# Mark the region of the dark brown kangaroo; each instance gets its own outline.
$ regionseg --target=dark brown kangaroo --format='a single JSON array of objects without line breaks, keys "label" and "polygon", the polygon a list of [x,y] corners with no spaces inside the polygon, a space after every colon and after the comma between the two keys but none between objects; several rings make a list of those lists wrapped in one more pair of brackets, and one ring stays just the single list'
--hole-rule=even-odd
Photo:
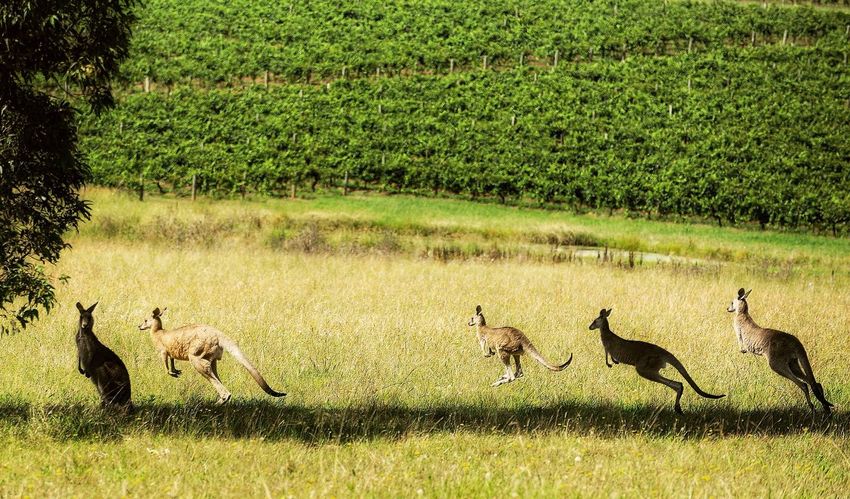
[{"label": "dark brown kangaroo", "polygon": [[99,341],[93,332],[93,311],[97,303],[86,309],[78,302],[76,306],[80,314],[78,330],[76,336],[76,342],[78,353],[78,370],[95,384],[101,399],[101,405],[105,407],[109,406],[118,407],[126,411],[132,410],[130,377],[127,370],[121,359],[111,350]]}]

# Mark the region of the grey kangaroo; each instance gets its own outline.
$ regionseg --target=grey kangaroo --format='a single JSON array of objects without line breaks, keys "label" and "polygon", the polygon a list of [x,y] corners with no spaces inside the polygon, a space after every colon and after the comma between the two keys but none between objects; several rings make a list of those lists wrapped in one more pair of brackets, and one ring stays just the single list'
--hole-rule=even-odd
[{"label": "grey kangaroo", "polygon": [[833,404],[826,400],[822,386],[816,380],[806,352],[802,344],[795,336],[779,330],[769,329],[758,326],[749,314],[747,299],[752,290],[745,292],[744,288],[740,288],[736,297],[726,311],[734,314],[733,325],[739,344],[741,353],[751,353],[767,357],[770,368],[780,375],[790,380],[802,390],[810,409],[814,412],[814,406],[809,395],[809,387],[823,407],[825,413],[830,415]]},{"label": "grey kangaroo", "polygon": [[682,414],[680,400],[683,393],[683,383],[663,377],[659,371],[668,365],[673,366],[699,395],[706,398],[719,399],[725,395],[712,395],[701,390],[690,376],[682,364],[673,354],[658,346],[650,343],[625,339],[618,336],[610,329],[608,321],[612,309],[602,309],[599,315],[589,326],[590,330],[599,329],[603,346],[605,351],[605,360],[608,367],[613,367],[608,362],[609,354],[614,364],[622,363],[635,366],[637,373],[644,378],[664,385],[676,391],[676,396],[674,408],[677,413]]},{"label": "grey kangaroo", "polygon": [[91,380],[97,388],[101,399],[101,407],[118,407],[128,412],[133,410],[131,399],[131,386],[128,372],[122,360],[111,350],[99,341],[93,332],[94,319],[92,314],[97,303],[86,309],[78,302],[76,306],[80,314],[78,330],[76,336],[78,367],[79,372]]},{"label": "grey kangaroo", "polygon": [[[476,314],[469,319],[468,326],[476,328],[477,339],[484,357],[489,357],[498,353],[506,369],[505,374],[492,384],[493,387],[512,382],[523,375],[520,359],[521,355],[527,354],[551,371],[561,371],[570,365],[572,358],[572,353],[567,361],[562,364],[558,365],[552,363],[542,356],[523,332],[513,327],[488,327],[479,304],[476,308]],[[512,356],[516,365],[516,372],[512,372],[510,362]]]},{"label": "grey kangaroo", "polygon": [[287,393],[274,391],[259,372],[248,360],[233,340],[229,339],[220,331],[208,325],[188,325],[167,331],[163,329],[161,316],[165,311],[156,307],[150,316],[139,326],[139,330],[150,330],[151,339],[159,353],[168,374],[175,378],[179,377],[182,371],[175,369],[174,360],[188,360],[197,371],[212,384],[219,394],[218,405],[230,401],[231,393],[220,381],[217,371],[217,362],[222,359],[223,352],[227,351],[244,367],[266,393],[274,397],[283,397]]}]

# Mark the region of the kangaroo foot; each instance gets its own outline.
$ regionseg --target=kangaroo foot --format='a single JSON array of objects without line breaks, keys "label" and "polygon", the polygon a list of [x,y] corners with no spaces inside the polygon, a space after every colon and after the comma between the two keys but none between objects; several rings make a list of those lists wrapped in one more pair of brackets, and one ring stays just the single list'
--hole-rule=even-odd
[{"label": "kangaroo foot", "polygon": [[494,387],[507,383],[509,383],[515,380],[515,378],[510,378],[506,376],[502,376],[495,382],[490,386]]},{"label": "kangaroo foot", "polygon": [[834,404],[825,399],[825,396],[822,385],[819,383],[814,383],[816,384],[812,387],[819,401],[826,407],[834,407]]},{"label": "kangaroo foot", "polygon": [[180,374],[181,376],[182,371],[178,370],[174,369],[176,370],[170,371],[168,373],[169,375],[175,378],[179,378]]},{"label": "kangaroo foot", "polygon": [[231,394],[229,393],[224,396],[219,398],[217,402],[217,405],[223,405],[228,402],[231,398]]}]

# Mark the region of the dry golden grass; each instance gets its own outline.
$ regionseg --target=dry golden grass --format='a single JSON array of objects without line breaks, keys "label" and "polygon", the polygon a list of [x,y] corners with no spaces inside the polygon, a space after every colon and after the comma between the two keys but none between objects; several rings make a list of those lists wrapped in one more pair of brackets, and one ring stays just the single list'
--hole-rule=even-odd
[{"label": "dry golden grass", "polygon": [[[460,400],[483,403],[505,398],[504,391],[539,403],[568,397],[603,403],[667,404],[673,393],[640,380],[627,368],[606,369],[597,333],[586,328],[601,307],[613,307],[612,328],[622,336],[656,342],[675,353],[707,390],[729,392],[729,399],[716,403],[688,395],[688,405],[711,407],[732,403],[740,408],[779,407],[801,402],[797,389],[769,373],[762,359],[738,354],[726,307],[739,286],[752,287],[751,310],[757,322],[795,333],[808,348],[818,376],[826,380],[847,378],[841,346],[847,344],[849,298],[842,282],[762,279],[730,270],[714,274],[649,268],[630,270],[594,265],[459,262],[441,263],[404,258],[314,256],[232,248],[186,249],[81,241],[63,259],[60,270],[75,277],[59,289],[60,307],[29,332],[6,339],[6,353],[15,359],[37,350],[45,361],[29,366],[66,396],[79,401],[92,399],[92,388],[64,372],[74,364],[75,301],[98,302],[95,332],[124,357],[133,378],[136,396],[176,402],[191,396],[213,397],[214,393],[198,376],[190,375],[176,381],[164,375],[146,333],[135,328],[154,306],[169,307],[164,320],[166,329],[189,323],[209,323],[231,335],[273,384],[290,392],[289,402],[339,406],[367,402],[415,403],[422,400]],[[480,358],[467,319],[480,303],[491,325],[512,325],[525,331],[543,353],[558,361],[574,352],[575,363],[560,375],[531,367],[528,377],[503,390],[491,390],[486,384],[502,373],[498,360]],[[222,376],[239,397],[261,397],[251,378],[232,362],[224,362]],[[27,399],[47,403],[55,396],[34,383],[18,387]],[[842,388],[824,381],[831,394]]]},{"label": "dry golden grass", "polygon": [[[770,277],[742,267],[687,269],[648,266],[631,270],[597,263],[545,264],[513,261],[441,263],[407,256],[307,255],[236,242],[202,247],[83,237],[64,256],[58,270],[73,277],[58,287],[59,307],[25,333],[2,338],[4,365],[0,372],[0,432],[7,443],[0,455],[0,495],[294,495],[463,496],[524,495],[840,495],[850,487],[847,400],[850,395],[846,357],[850,288],[844,278]],[[289,393],[283,402],[264,395],[244,370],[227,355],[219,368],[223,381],[235,393],[231,406],[214,407],[215,391],[185,363],[179,381],[166,375],[140,322],[155,306],[166,307],[165,328],[191,323],[212,324],[235,339],[273,387]],[[802,340],[837,412],[831,420],[809,416],[798,388],[770,372],[763,358],[739,354],[726,307],[740,286],[752,287],[751,312],[758,323],[792,332]],[[606,367],[598,333],[587,328],[601,307],[614,307],[610,325],[619,335],[658,343],[676,354],[704,390],[729,395],[718,401],[702,399],[687,387],[683,398],[684,418],[672,414],[673,391],[639,378],[629,366]],[[125,418],[100,412],[94,387],[75,370],[76,300],[88,305],[97,300],[95,334],[123,358],[130,372],[138,413]],[[482,358],[466,321],[479,303],[491,325],[512,325],[524,330],[543,354],[557,362],[574,353],[573,365],[555,374],[526,359],[524,379],[495,389],[488,386],[503,372],[498,360]]]}]

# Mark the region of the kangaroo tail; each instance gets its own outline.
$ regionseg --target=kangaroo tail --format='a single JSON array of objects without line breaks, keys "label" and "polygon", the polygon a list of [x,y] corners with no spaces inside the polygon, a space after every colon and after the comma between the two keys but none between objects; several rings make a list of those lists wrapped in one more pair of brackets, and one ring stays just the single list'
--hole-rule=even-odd
[{"label": "kangaroo tail", "polygon": [[724,397],[726,395],[714,395],[703,391],[690,376],[680,361],[671,354],[668,363],[674,367],[682,376],[694,390],[698,394],[704,398],[717,399]]},{"label": "kangaroo tail", "polygon": [[807,381],[811,387],[812,391],[817,399],[821,402],[827,410],[835,405],[826,400],[823,389],[821,384],[816,381],[811,365],[806,352],[801,343],[797,353],[797,357],[802,367]]},{"label": "kangaroo tail", "polygon": [[540,363],[550,370],[555,371],[561,371],[565,369],[571,363],[572,359],[572,353],[566,362],[560,365],[555,365],[551,363],[541,355],[531,343],[525,346],[525,350],[532,358]]},{"label": "kangaroo tail", "polygon": [[260,387],[268,394],[274,397],[281,397],[286,395],[286,393],[273,390],[259,372],[248,360],[236,344],[236,343],[228,338],[220,337],[219,340],[219,344],[239,362],[251,375]]}]

